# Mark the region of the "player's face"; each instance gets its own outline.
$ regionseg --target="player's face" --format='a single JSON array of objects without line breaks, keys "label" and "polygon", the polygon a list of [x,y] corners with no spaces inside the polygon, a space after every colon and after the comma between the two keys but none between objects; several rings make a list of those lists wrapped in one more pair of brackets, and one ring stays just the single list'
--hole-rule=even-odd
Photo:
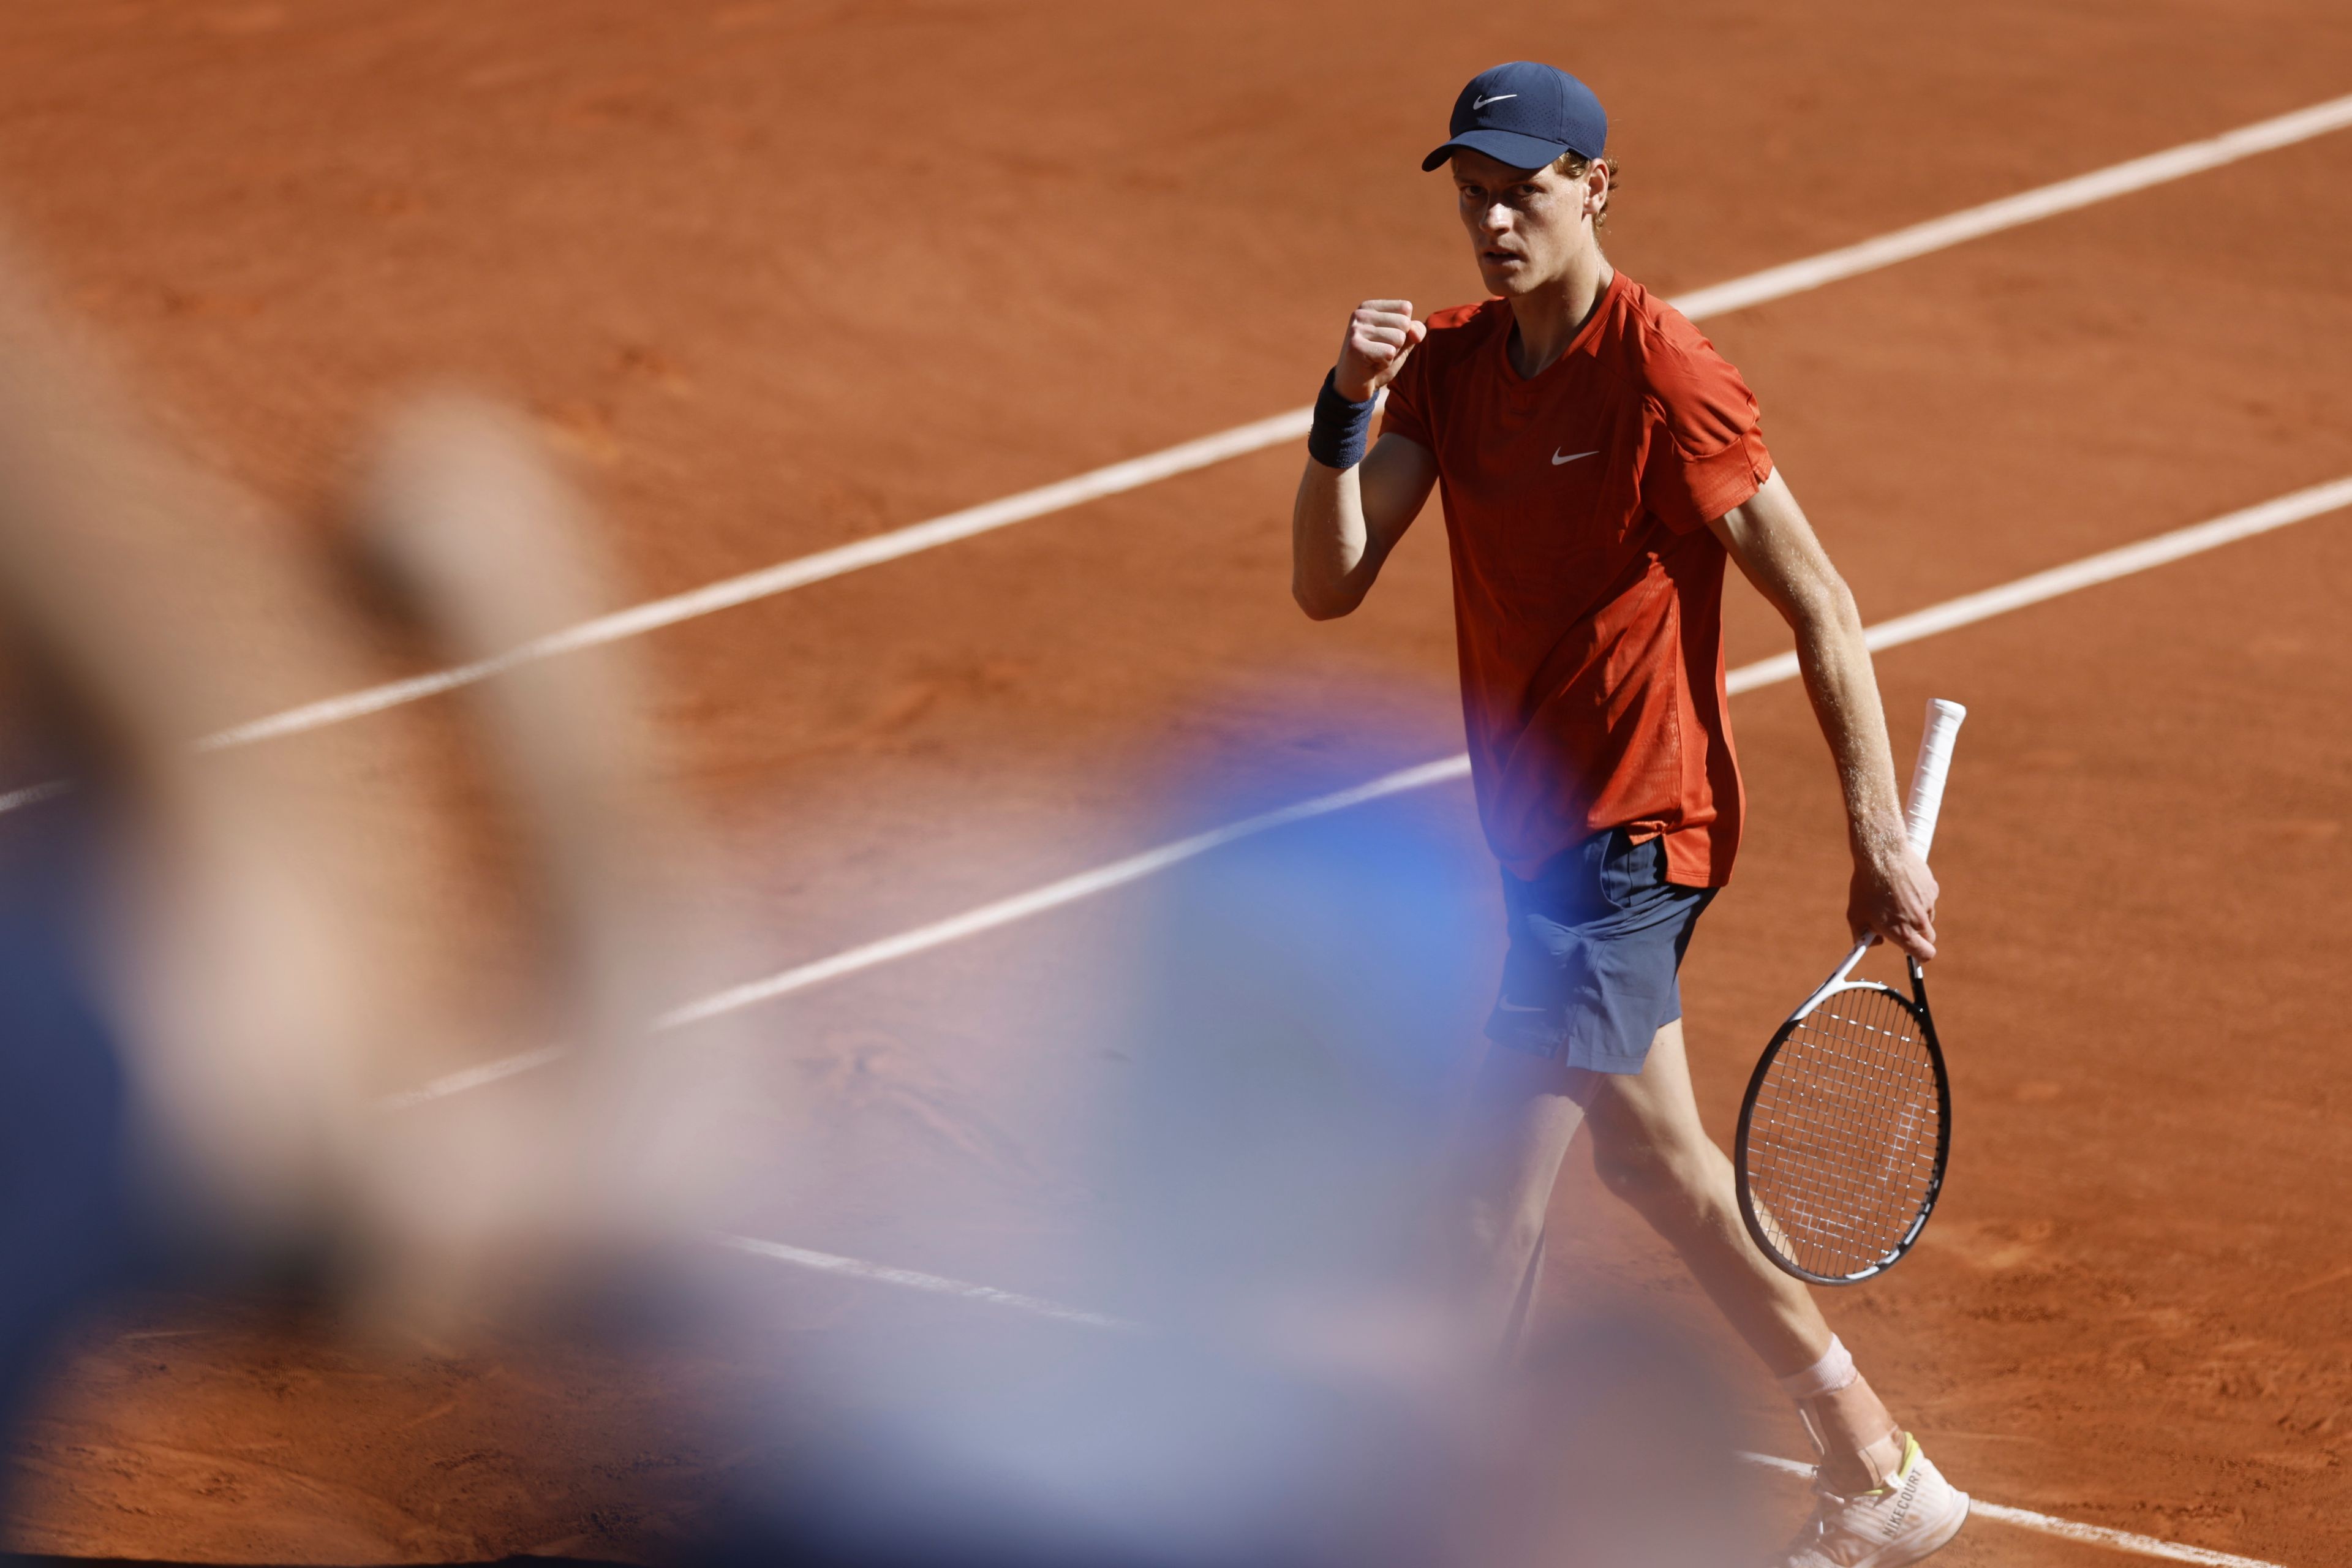
[{"label": "player's face", "polygon": [[1466,149],[1455,152],[1451,161],[1460,216],[1471,239],[1483,280],[1492,293],[1507,296],[1524,295],[1560,277],[1573,257],[1593,242],[1587,216],[1595,176],[1571,178],[1550,167],[1535,170],[1517,169]]}]

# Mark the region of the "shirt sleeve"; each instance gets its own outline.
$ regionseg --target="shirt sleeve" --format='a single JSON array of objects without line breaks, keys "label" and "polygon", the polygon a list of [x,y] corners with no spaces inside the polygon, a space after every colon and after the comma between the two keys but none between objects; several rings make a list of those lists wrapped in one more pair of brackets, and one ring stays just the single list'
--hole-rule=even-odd
[{"label": "shirt sleeve", "polygon": [[1437,447],[1429,428],[1427,367],[1430,362],[1427,339],[1409,357],[1387,390],[1387,398],[1382,407],[1381,435],[1398,434],[1433,453]]},{"label": "shirt sleeve", "polygon": [[1645,507],[1677,532],[1703,528],[1750,499],[1771,475],[1772,462],[1760,433],[1758,403],[1736,369],[1685,320],[1673,315],[1647,359],[1648,403],[1655,425],[1641,479]]}]

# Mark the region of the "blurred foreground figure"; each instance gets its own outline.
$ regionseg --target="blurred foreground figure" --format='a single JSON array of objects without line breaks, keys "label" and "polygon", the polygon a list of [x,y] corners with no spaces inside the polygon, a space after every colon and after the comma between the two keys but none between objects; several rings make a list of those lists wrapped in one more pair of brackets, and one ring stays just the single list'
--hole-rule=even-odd
[{"label": "blurred foreground figure", "polygon": [[[722,1099],[710,1045],[648,1053],[648,1018],[686,994],[667,963],[674,900],[657,868],[693,864],[634,767],[633,699],[609,655],[520,662],[468,692],[464,750],[500,798],[536,977],[527,1005],[468,1005],[474,956],[422,918],[437,908],[430,803],[408,801],[434,763],[391,726],[313,742],[191,750],[223,725],[381,675],[343,595],[247,504],[162,457],[21,286],[0,275],[0,616],[19,679],[17,765],[77,781],[68,797],[0,815],[0,1399],[19,1400],[44,1339],[87,1295],[168,1257],[324,1257],[363,1310],[415,1325],[567,1285],[690,1224]],[[1718,1568],[1752,1547],[1723,1398],[1699,1351],[1653,1327],[1592,1321],[1500,1384],[1421,1291],[1413,1241],[1452,1060],[1430,1052],[1463,1004],[1467,921],[1446,855],[1369,812],[1236,846],[1156,885],[1158,917],[1102,1000],[1134,1073],[1089,1126],[1102,1224],[1073,1240],[1065,1272],[1133,1326],[1087,1326],[949,1301],[861,1310],[819,1364],[796,1364],[730,1515],[698,1554],[710,1563],[971,1565]],[[599,605],[565,497],[496,415],[443,404],[400,423],[368,479],[360,529],[382,591],[439,658],[489,659]],[[434,1093],[436,1080],[551,1046],[522,1093]],[[683,1263],[636,1271],[680,1290],[701,1275]],[[413,928],[386,936],[383,909],[421,912]],[[1681,1505],[1691,1477],[1707,1478],[1707,1510]]]},{"label": "blurred foreground figure", "polygon": [[1611,1317],[1533,1341],[1527,1367],[1507,1383],[1444,1392],[1248,1355],[1231,1346],[1152,1334],[1074,1339],[1070,1325],[975,1325],[893,1337],[922,1393],[881,1407],[819,1399],[796,1410],[773,1482],[745,1497],[730,1536],[704,1560],[719,1564],[823,1563],[849,1568],[1714,1568],[1756,1562],[1764,1549],[1754,1474],[1737,1464],[1720,1387],[1696,1347],[1654,1324]]},{"label": "blurred foreground figure", "polygon": [[86,926],[92,866],[88,824],[61,813],[40,836],[16,832],[0,823],[0,1436],[13,1428],[12,1415],[25,1398],[38,1352],[65,1313],[122,1271],[131,1251],[131,1213],[123,1171],[125,1092],[113,1032],[98,1009],[74,933]]},{"label": "blurred foreground figure", "polygon": [[[7,257],[0,254],[0,640],[13,769],[68,785],[0,814],[0,1421],[12,1417],[42,1342],[88,1291],[174,1259],[320,1258],[368,1312],[420,1319],[554,1290],[585,1260],[651,1242],[682,1219],[700,1137],[680,1075],[640,1071],[646,1019],[677,994],[665,965],[675,927],[656,869],[679,864],[679,846],[635,768],[635,696],[612,660],[540,661],[476,689],[475,761],[523,832],[524,948],[544,983],[520,1005],[477,1003],[478,957],[416,912],[447,906],[449,845],[435,846],[415,738],[384,727],[345,745],[281,743],[196,753],[197,738],[300,697],[364,685],[383,673],[347,586],[260,509],[166,456]],[[420,638],[464,659],[499,652],[599,606],[568,500],[499,415],[453,402],[410,415],[386,440],[364,503],[362,549]],[[559,1042],[568,1055],[533,1089],[432,1116],[385,1114],[384,1098],[450,1068]]]},{"label": "blurred foreground figure", "polygon": [[1506,1371],[1464,1338],[1423,1265],[1426,1193],[1462,1065],[1443,1026],[1477,1005],[1476,869],[1390,805],[1297,825],[1196,858],[1135,890],[1115,928],[1077,940],[1068,970],[1101,984],[1091,1041],[1115,1060],[1077,1181],[1102,1207],[1046,1268],[1108,1316],[1087,1325],[970,1302],[888,1296],[829,1331],[826,1361],[800,1368],[794,1407],[775,1414],[776,1485],[745,1500],[721,1562],[1173,1568],[1719,1568],[1760,1558],[1765,1541],[1724,1386],[1706,1349],[1623,1310],[1590,1313]]}]

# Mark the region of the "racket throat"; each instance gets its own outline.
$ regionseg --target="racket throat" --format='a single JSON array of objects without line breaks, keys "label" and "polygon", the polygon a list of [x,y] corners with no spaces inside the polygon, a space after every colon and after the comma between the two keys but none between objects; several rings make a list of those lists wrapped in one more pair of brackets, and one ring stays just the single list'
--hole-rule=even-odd
[{"label": "racket throat", "polygon": [[1796,1010],[1801,1016],[1812,1010],[1832,992],[1848,982],[1856,967],[1879,940],[1874,934],[1864,939],[1854,946],[1839,966]]}]

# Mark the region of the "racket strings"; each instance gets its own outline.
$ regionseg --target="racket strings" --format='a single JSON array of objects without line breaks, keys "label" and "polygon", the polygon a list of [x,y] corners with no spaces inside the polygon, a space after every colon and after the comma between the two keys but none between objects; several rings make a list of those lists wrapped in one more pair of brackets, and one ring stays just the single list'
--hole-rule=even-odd
[{"label": "racket strings", "polygon": [[1906,1003],[1891,990],[1874,985],[1834,993],[1792,1027],[1757,1092],[1748,1133],[1749,1188],[1759,1221],[1784,1255],[1812,1274],[1848,1277],[1885,1261],[1899,1250],[1933,1194],[1941,1132],[1941,1104],[1933,1063],[1916,1016]]}]

